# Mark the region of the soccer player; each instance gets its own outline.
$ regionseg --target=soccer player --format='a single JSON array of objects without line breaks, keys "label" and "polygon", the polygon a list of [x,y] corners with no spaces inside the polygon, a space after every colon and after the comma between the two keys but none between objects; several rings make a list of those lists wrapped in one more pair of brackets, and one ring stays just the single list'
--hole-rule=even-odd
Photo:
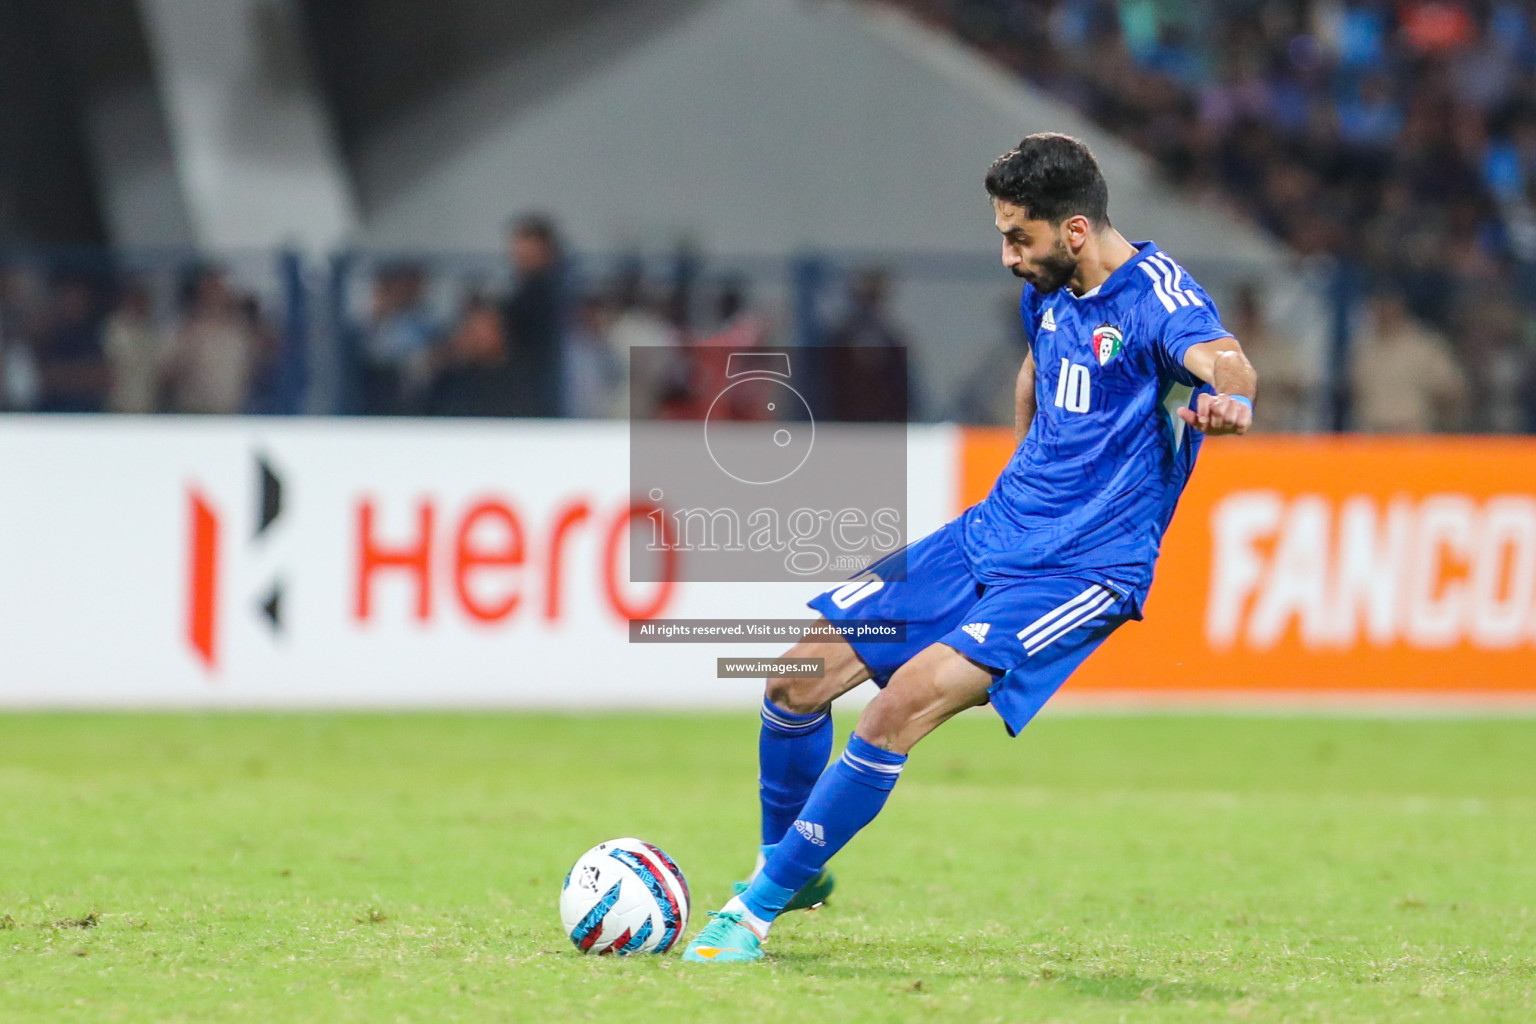
[{"label": "soccer player", "polygon": [[[826,620],[887,620],[907,623],[906,644],[852,642],[836,637],[797,644],[787,656],[825,659],[825,677],[772,679],[766,687],[759,748],[763,845],[752,877],[685,949],[685,961],[755,961],[778,913],[824,901],[833,883],[824,865],[881,810],[917,741],[963,709],[989,702],[1015,736],[1093,650],[1126,620],[1139,618],[1159,547],[1205,434],[1243,434],[1251,425],[1257,376],[1201,286],[1152,242],[1129,242],[1110,225],[1106,182],[1086,145],[1068,136],[1033,134],[993,163],[985,176],[1006,268],[1025,282],[1020,309],[1030,344],[1016,383],[1015,452],[987,498],[906,550],[906,581],[885,582],[878,562],[860,577],[809,602]],[[871,677],[883,689],[864,710],[841,757],[827,767],[833,739],[829,702]]]}]

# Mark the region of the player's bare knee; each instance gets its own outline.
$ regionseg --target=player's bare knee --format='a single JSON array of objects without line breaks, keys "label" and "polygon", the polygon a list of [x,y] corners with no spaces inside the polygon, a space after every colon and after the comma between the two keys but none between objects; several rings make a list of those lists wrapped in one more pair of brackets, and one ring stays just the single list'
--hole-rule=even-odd
[{"label": "player's bare knee", "polygon": [[783,655],[783,660],[812,660],[821,662],[822,672],[820,676],[787,676],[768,679],[766,697],[778,707],[796,714],[813,714],[825,709],[837,698],[870,677],[870,671],[850,645],[838,636],[829,640],[823,639],[801,641]]},{"label": "player's bare knee", "polygon": [[812,677],[773,677],[768,680],[766,687],[767,700],[783,710],[798,715],[813,714],[826,708],[831,701],[825,695],[823,687],[824,679]]},{"label": "player's bare knee", "polygon": [[921,709],[901,693],[891,691],[888,686],[862,712],[854,731],[864,741],[885,750],[906,755],[915,744],[914,727]]},{"label": "player's bare knee", "polygon": [[854,731],[862,740],[895,753],[906,754],[925,736],[959,711],[984,703],[992,676],[990,672],[943,645],[934,645],[911,660],[895,673],[886,688],[867,706]]},{"label": "player's bare knee", "polygon": [[931,673],[924,672],[921,663],[910,662],[896,672],[890,681],[863,711],[854,731],[861,739],[883,749],[902,754],[907,754],[922,734],[915,728],[938,696]]}]

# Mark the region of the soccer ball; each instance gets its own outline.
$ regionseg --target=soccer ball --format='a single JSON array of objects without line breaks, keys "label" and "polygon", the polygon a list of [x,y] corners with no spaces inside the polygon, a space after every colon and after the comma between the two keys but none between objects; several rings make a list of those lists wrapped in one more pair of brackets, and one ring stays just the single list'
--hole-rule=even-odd
[{"label": "soccer ball", "polygon": [[560,895],[560,912],[567,935],[581,952],[626,955],[644,952],[666,953],[686,929],[691,899],[685,877],[671,858],[655,846],[633,838],[620,838],[599,844],[581,856],[567,875]]}]

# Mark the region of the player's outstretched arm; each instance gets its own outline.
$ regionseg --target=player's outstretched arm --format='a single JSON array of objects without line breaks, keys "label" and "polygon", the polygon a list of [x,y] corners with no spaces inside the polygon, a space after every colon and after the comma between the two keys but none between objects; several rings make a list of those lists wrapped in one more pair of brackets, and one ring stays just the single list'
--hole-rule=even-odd
[{"label": "player's outstretched arm", "polygon": [[1237,340],[1231,336],[1191,346],[1185,353],[1184,364],[1189,371],[1214,387],[1216,394],[1199,394],[1196,410],[1181,409],[1177,412],[1188,424],[1208,434],[1244,434],[1253,422],[1253,401],[1257,392],[1257,372],[1243,353]]},{"label": "player's outstretched arm", "polygon": [[1016,381],[1015,394],[1015,439],[1016,445],[1021,443],[1027,434],[1036,410],[1035,391],[1035,363],[1032,352],[1026,354]]}]

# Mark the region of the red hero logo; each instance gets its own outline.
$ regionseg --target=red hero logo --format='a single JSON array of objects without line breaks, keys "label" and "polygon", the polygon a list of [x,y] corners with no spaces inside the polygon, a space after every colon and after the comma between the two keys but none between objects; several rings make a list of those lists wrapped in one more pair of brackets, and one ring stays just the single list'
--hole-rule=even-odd
[{"label": "red hero logo", "polygon": [[658,617],[672,600],[676,581],[675,551],[665,549],[663,580],[636,594],[628,581],[626,540],[633,526],[646,524],[650,506],[625,504],[604,513],[580,497],[563,502],[547,520],[534,529],[513,503],[498,496],[471,501],[455,519],[445,524],[438,503],[427,497],[415,502],[409,530],[381,537],[379,501],[371,495],[358,501],[355,513],[355,563],[353,617],[362,624],[375,618],[374,583],[390,573],[407,577],[414,588],[414,616],[421,621],[431,621],[443,588],[466,617],[484,624],[504,623],[539,596],[538,613],[546,623],[562,619],[569,548],[582,534],[601,545],[598,580],[607,608],[620,620]]}]

